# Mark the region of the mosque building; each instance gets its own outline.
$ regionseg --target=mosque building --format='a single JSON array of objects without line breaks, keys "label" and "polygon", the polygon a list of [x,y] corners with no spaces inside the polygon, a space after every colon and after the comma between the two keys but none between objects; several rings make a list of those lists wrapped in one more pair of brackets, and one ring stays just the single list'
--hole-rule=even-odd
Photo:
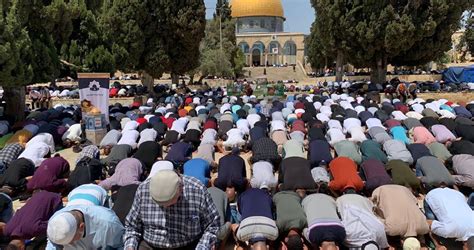
[{"label": "mosque building", "polygon": [[236,34],[237,44],[245,55],[247,65],[262,66],[291,65],[303,64],[305,48],[304,43],[305,35],[301,33],[284,32],[284,27],[285,19],[283,6],[280,0],[232,0],[230,3],[232,11],[232,16],[236,21]]}]

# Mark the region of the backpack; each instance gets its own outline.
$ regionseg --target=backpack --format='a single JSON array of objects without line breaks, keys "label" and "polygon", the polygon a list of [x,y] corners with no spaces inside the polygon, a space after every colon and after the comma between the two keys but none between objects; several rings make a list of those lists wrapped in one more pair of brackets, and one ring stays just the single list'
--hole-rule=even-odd
[{"label": "backpack", "polygon": [[76,168],[72,171],[68,180],[68,184],[69,190],[71,190],[81,185],[94,183],[96,180],[100,180],[104,179],[103,170],[104,166],[99,160],[90,158],[88,157],[84,157],[76,164]]}]

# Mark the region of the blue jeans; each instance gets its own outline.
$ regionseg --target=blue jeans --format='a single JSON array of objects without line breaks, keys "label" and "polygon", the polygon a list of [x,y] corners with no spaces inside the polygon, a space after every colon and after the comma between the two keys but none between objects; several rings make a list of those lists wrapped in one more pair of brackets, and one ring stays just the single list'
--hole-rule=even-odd
[{"label": "blue jeans", "polygon": [[1,162],[0,163],[0,175],[4,174],[4,173],[6,170],[6,165],[3,161]]},{"label": "blue jeans", "polygon": [[472,208],[470,209],[474,210],[474,192],[472,193],[471,193],[468,199],[468,205]]},{"label": "blue jeans", "polygon": [[11,198],[7,195],[3,193],[0,193],[0,195],[2,195],[6,197],[10,201],[6,207],[1,211],[0,212],[0,221],[6,223],[12,218],[13,214],[13,206]]},{"label": "blue jeans", "polygon": [[436,216],[435,215],[431,209],[429,205],[426,201],[426,198],[424,201],[424,205],[425,215],[428,220],[436,220]]},{"label": "blue jeans", "polygon": [[237,210],[237,205],[232,204],[230,205],[231,217],[231,223],[233,224],[237,224],[241,222],[241,216],[239,212]]},{"label": "blue jeans", "polygon": [[423,173],[420,167],[417,165],[416,168],[416,176],[419,177],[423,176]]}]

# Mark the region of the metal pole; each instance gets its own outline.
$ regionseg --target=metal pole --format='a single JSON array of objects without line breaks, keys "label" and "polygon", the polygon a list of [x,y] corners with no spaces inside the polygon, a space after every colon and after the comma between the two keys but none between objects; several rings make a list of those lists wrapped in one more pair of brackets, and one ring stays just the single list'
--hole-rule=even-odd
[{"label": "metal pole", "polygon": [[[219,26],[220,36],[220,52],[221,50],[220,56],[221,58],[220,59],[222,60],[223,49],[222,40],[222,10],[223,9],[219,8],[219,24],[220,28]],[[221,87],[223,84],[223,76],[221,76]]]},{"label": "metal pole", "polygon": [[219,19],[220,23],[219,21],[220,27],[220,44],[221,54],[222,52],[223,47],[222,42],[222,16],[221,16],[222,14],[220,10],[219,15]]}]

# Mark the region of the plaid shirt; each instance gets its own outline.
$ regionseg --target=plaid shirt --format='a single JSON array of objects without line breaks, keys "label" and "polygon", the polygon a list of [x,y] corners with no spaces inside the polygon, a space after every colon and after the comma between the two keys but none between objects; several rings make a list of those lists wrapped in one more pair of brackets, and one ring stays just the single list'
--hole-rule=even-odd
[{"label": "plaid shirt", "polygon": [[220,219],[217,209],[205,187],[196,179],[191,177],[183,176],[183,191],[179,199],[178,203],[167,208],[161,207],[156,203],[152,199],[149,192],[150,180],[147,180],[138,187],[132,207],[126,218],[125,225],[126,231],[124,237],[125,249],[133,248],[138,249],[139,241],[144,240],[153,247],[160,248],[177,248],[186,246],[200,239],[196,249],[207,250],[214,246],[217,240],[216,235],[220,226]]},{"label": "plaid shirt", "polygon": [[92,159],[99,159],[99,156],[100,152],[97,146],[93,145],[90,145],[83,148],[79,156],[76,161],[77,164],[82,158],[88,157]]},{"label": "plaid shirt", "polygon": [[0,152],[0,162],[2,162],[6,165],[8,165],[19,156],[22,152],[24,148],[18,143],[14,143],[6,146]]},{"label": "plaid shirt", "polygon": [[279,154],[278,153],[278,147],[275,142],[271,139],[267,137],[263,137],[254,142],[253,146],[252,144],[252,149],[253,153],[252,160],[253,162],[264,161],[270,161],[279,160],[280,158]]}]

